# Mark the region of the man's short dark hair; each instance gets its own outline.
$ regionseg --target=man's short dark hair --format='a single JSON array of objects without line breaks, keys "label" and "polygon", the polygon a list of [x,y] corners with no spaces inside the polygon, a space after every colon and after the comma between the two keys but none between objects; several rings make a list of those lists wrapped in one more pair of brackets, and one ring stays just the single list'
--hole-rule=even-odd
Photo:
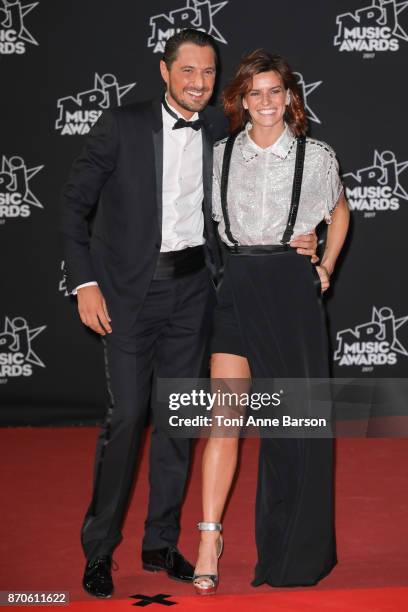
[{"label": "man's short dark hair", "polygon": [[215,64],[218,65],[218,50],[213,37],[205,32],[191,28],[184,29],[170,37],[166,43],[164,53],[162,58],[166,64],[168,70],[170,70],[172,63],[176,60],[180,46],[185,43],[191,43],[202,47],[209,46],[213,49],[215,57]]}]

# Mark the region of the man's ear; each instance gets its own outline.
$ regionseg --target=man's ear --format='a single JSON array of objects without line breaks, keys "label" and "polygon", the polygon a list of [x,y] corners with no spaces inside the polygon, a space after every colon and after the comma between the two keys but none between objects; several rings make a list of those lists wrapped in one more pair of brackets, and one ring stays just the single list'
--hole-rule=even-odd
[{"label": "man's ear", "polygon": [[160,62],[160,72],[162,77],[166,84],[167,85],[168,85],[169,79],[169,72],[166,64],[163,59]]}]

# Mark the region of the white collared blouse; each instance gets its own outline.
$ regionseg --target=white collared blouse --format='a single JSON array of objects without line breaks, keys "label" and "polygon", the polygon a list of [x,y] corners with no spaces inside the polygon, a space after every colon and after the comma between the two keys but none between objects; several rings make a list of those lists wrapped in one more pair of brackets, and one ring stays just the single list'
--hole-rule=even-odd
[{"label": "white collared blouse", "polygon": [[[296,140],[288,126],[274,144],[264,149],[257,145],[250,136],[251,123],[248,123],[245,129],[237,136],[232,154],[229,175],[227,198],[231,232],[240,245],[253,245],[280,244],[287,222],[291,199],[296,155]],[[334,151],[326,143],[307,137],[306,143],[304,169],[299,207],[293,237],[312,232],[323,219],[330,223],[332,214],[343,188],[339,175],[339,168]],[[222,241],[231,246],[226,234],[221,205],[220,186],[222,164],[226,139],[216,143],[214,150],[213,197],[213,218],[219,222],[218,230]]]}]

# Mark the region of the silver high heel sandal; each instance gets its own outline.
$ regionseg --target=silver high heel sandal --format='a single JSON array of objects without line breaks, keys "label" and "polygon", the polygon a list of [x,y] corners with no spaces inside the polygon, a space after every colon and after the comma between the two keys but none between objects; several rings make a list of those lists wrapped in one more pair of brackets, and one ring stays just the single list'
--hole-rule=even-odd
[{"label": "silver high heel sandal", "polygon": [[[200,574],[198,575],[194,573],[193,580],[193,584],[197,595],[211,595],[215,594],[219,581],[218,574]],[[196,525],[200,531],[222,531],[222,524],[214,522],[200,522]],[[223,550],[223,538],[220,532],[217,542],[217,559],[219,559]]]}]

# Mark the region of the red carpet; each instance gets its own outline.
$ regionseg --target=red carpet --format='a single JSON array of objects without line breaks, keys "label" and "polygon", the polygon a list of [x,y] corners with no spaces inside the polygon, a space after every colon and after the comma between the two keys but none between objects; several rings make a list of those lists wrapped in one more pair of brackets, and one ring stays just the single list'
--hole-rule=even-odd
[{"label": "red carpet", "polygon": [[[128,598],[137,593],[152,596],[158,593],[169,594],[185,610],[206,608],[238,611],[243,609],[308,610],[338,610],[397,611],[408,610],[408,470],[408,439],[341,439],[337,441],[337,472],[336,517],[339,564],[316,588],[274,589],[264,586],[255,589],[250,586],[256,556],[253,535],[253,504],[256,482],[257,440],[246,439],[242,446],[240,472],[224,522],[225,549],[220,566],[221,583],[217,596],[208,598],[192,596],[192,586],[168,580],[165,575],[142,572],[140,565],[140,544],[147,501],[147,447],[144,452],[132,501],[124,529],[124,540],[114,555],[119,568],[114,574],[115,598],[105,602],[91,599],[80,588],[84,562],[79,542],[79,531],[83,515],[89,501],[93,458],[97,430],[89,428],[65,428],[61,429],[0,429],[2,513],[0,545],[0,590],[69,591],[72,603],[69,608],[127,609],[138,600]],[[200,440],[196,450],[191,479],[184,507],[180,549],[194,563],[198,536],[195,525],[200,518],[200,460],[203,444]],[[165,607],[154,602],[147,608],[155,611]]]}]

